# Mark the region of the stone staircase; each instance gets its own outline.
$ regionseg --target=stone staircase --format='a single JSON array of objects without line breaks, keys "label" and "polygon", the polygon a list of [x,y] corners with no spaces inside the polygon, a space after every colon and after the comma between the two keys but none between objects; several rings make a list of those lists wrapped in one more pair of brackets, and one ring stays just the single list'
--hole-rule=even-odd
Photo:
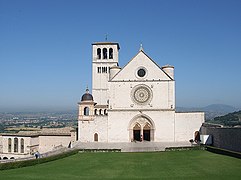
[{"label": "stone staircase", "polygon": [[81,142],[76,142],[73,146],[73,148],[77,149],[90,150],[113,150],[117,149],[122,151],[120,152],[138,152],[157,151],[165,151],[165,148],[168,147],[183,147],[190,146],[190,143],[188,142],[140,142],[114,143],[93,142],[87,142],[89,143]]}]

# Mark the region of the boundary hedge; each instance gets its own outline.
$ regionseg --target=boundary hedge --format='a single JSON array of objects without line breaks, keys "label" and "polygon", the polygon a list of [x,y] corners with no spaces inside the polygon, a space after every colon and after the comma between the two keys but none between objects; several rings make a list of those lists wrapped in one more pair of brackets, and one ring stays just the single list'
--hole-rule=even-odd
[{"label": "boundary hedge", "polygon": [[79,149],[79,152],[121,152],[121,149]]},{"label": "boundary hedge", "polygon": [[193,150],[205,150],[205,146],[199,145],[195,146],[189,146],[175,147],[167,147],[166,146],[165,151],[178,151]]},{"label": "boundary hedge", "polygon": [[19,168],[23,167],[32,166],[38,164],[40,164],[56,160],[76,154],[80,151],[76,149],[77,150],[74,150],[70,151],[55,155],[47,157],[43,157],[43,158],[27,160],[21,161],[17,161],[5,163],[1,163],[0,166],[0,170],[5,170]]}]

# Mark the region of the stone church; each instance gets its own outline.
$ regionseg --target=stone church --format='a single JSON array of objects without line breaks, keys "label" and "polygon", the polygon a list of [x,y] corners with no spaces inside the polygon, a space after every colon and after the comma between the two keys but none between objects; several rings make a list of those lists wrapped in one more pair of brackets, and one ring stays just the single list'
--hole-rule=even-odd
[{"label": "stone church", "polygon": [[118,43],[108,42],[98,42],[92,44],[92,93],[89,92],[88,88],[78,104],[79,108],[78,121],[78,142],[135,142],[140,141],[163,142],[187,142],[194,137],[194,133],[199,130],[204,120],[204,112],[190,112],[180,113],[175,111],[175,88],[174,67],[169,65],[160,66],[144,52],[142,46],[139,51],[123,68],[119,67],[118,58],[120,47]]}]

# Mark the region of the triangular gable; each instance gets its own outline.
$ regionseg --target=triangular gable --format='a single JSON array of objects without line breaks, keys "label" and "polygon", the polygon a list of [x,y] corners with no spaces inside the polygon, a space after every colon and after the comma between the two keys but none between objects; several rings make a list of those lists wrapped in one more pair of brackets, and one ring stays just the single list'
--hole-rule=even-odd
[{"label": "triangular gable", "polygon": [[[141,51],[138,52],[136,56],[129,61],[123,68],[123,69],[118,72],[111,80],[111,81],[136,80],[173,80],[170,76],[161,69],[152,59],[141,50]],[[142,67],[147,70],[147,74],[144,78],[140,78],[137,76],[137,72],[139,68],[140,68]]]}]

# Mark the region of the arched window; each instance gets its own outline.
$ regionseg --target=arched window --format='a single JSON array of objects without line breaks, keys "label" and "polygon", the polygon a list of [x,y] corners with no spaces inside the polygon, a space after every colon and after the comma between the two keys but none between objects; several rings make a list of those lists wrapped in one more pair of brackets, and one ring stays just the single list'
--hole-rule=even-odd
[{"label": "arched window", "polygon": [[95,115],[97,115],[97,109],[95,109],[94,113],[95,111]]},{"label": "arched window", "polygon": [[85,107],[84,110],[84,114],[85,116],[89,116],[89,107]]},{"label": "arched window", "polygon": [[99,113],[99,115],[102,115],[102,110],[100,108]]},{"label": "arched window", "polygon": [[18,138],[14,138],[14,152],[18,152]]},{"label": "arched window", "polygon": [[8,152],[11,152],[12,146],[12,139],[10,138],[8,138]]},{"label": "arched window", "polygon": [[103,59],[107,59],[107,48],[104,48],[103,51]]},{"label": "arched window", "polygon": [[96,132],[94,135],[94,141],[97,142],[98,142],[98,134]]},{"label": "arched window", "polygon": [[107,115],[107,110],[105,108],[104,113],[104,115]]},{"label": "arched window", "polygon": [[109,59],[113,59],[113,49],[111,47],[109,50]]},{"label": "arched window", "polygon": [[24,140],[25,139],[21,138],[21,147],[20,145],[21,149],[21,153],[24,153]]},{"label": "arched window", "polygon": [[101,59],[101,49],[99,47],[97,50],[97,58],[100,59]]}]

